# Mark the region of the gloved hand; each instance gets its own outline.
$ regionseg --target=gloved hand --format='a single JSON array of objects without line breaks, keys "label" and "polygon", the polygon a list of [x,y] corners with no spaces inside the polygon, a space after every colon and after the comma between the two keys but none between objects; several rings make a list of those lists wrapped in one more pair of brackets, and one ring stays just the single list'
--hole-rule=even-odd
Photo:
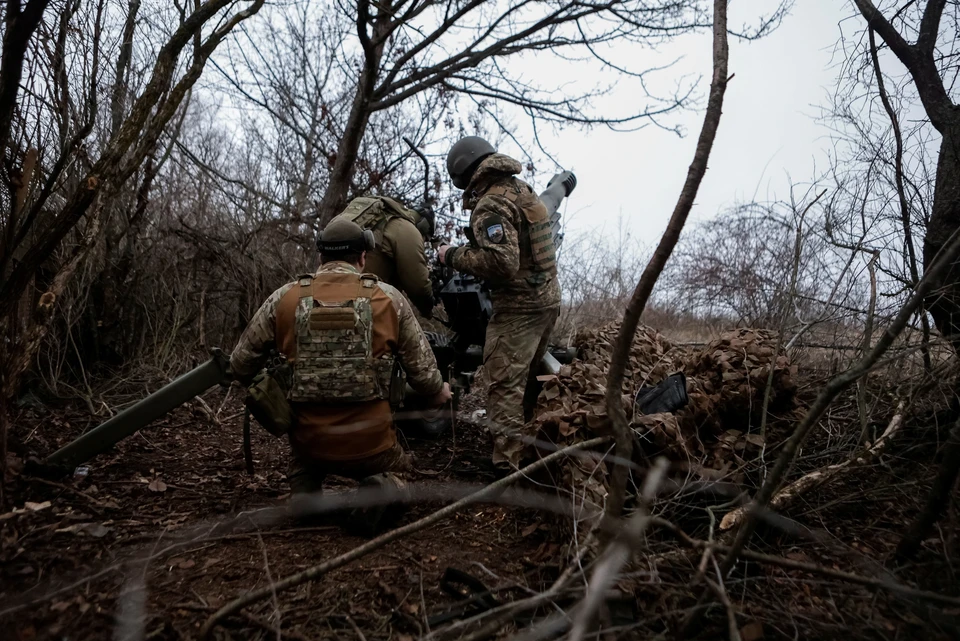
[{"label": "gloved hand", "polygon": [[445,405],[452,397],[452,392],[448,382],[444,382],[441,390],[430,399],[430,405],[436,407]]}]

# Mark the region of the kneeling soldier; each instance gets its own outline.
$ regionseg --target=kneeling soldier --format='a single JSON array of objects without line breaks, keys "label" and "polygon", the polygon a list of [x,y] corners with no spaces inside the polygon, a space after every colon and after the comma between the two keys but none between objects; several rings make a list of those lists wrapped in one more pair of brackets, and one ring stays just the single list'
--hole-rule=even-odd
[{"label": "kneeling soldier", "polygon": [[396,367],[401,367],[414,391],[440,406],[451,397],[449,386],[443,382],[430,346],[405,297],[396,289],[363,272],[367,252],[374,248],[373,234],[344,218],[329,223],[317,241],[322,264],[316,274],[282,286],[266,300],[244,331],[230,358],[231,371],[242,380],[254,376],[263,366],[268,349],[274,345],[292,366],[292,382],[287,395],[294,419],[289,434],[294,460],[289,477],[293,494],[319,492],[327,473],[353,478],[366,485],[403,487],[392,473],[409,469],[410,460],[397,441],[389,400]]}]

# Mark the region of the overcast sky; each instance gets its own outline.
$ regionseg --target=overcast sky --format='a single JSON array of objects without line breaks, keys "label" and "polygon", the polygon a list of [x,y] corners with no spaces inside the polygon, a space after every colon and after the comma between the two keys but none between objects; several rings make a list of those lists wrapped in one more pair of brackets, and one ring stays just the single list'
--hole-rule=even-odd
[{"label": "overcast sky", "polygon": [[[729,68],[734,77],[726,91],[723,114],[709,166],[692,213],[692,220],[703,219],[732,204],[753,199],[770,200],[787,196],[790,175],[796,183],[810,180],[816,167],[824,169],[830,131],[817,120],[835,81],[838,63],[832,53],[841,34],[839,23],[852,15],[850,5],[842,0],[797,0],[791,13],[777,31],[758,42],[743,42],[731,37]],[[657,241],[672,211],[692,157],[703,114],[697,108],[670,120],[687,130],[684,138],[651,125],[636,132],[622,133],[600,128],[585,133],[572,128],[560,133],[540,132],[544,145],[561,163],[576,172],[580,184],[568,203],[565,213],[568,233],[600,226],[615,230],[621,212],[638,241],[649,247]],[[711,72],[711,40],[709,32],[700,32],[661,49],[662,59],[682,57],[672,76],[688,73],[702,75],[698,93],[705,97]],[[730,7],[731,28],[759,14],[773,0],[735,0]],[[842,25],[848,36],[861,25],[850,19]],[[632,96],[617,94],[616,100],[641,102],[643,96]],[[509,144],[501,150],[512,153]]]}]

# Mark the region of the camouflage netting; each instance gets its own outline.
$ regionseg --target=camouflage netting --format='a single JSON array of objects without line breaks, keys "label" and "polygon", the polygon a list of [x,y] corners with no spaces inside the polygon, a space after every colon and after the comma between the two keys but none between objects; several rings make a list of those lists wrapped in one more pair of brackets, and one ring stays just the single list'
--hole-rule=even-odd
[{"label": "camouflage netting", "polygon": [[[671,343],[655,330],[641,325],[631,347],[622,391],[625,411],[647,455],[664,455],[673,460],[694,463],[699,467],[724,468],[746,448],[759,443],[757,434],[750,432],[759,426],[764,392],[772,363],[774,373],[770,412],[782,412],[793,407],[795,369],[784,353],[775,358],[776,338],[774,331],[746,329],[728,331],[701,349],[688,349]],[[611,350],[620,327],[618,322],[600,328],[580,331],[574,339],[578,359],[562,368],[558,376],[540,377],[544,384],[533,421],[541,437],[563,446],[609,433],[609,422],[604,403],[604,391]],[[674,414],[633,415],[633,398],[640,386],[657,384],[671,374],[682,370],[687,377],[688,407]],[[607,474],[588,461],[565,466],[560,480],[565,489],[578,488],[589,502],[602,507]]]}]

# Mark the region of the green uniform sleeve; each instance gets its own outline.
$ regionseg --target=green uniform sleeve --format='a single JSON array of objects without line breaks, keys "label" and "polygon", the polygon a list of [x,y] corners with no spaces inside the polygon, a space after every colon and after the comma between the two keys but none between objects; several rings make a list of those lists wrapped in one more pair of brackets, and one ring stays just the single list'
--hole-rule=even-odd
[{"label": "green uniform sleeve", "polygon": [[267,353],[271,346],[275,344],[276,334],[276,313],[279,302],[282,297],[294,284],[290,283],[276,290],[261,306],[248,324],[241,336],[230,357],[230,365],[231,371],[238,379],[243,380],[251,378],[259,372],[265,364]]},{"label": "green uniform sleeve", "polygon": [[392,242],[399,288],[408,296],[411,301],[424,316],[429,316],[434,306],[433,290],[426,258],[423,238],[416,226],[406,220],[398,218],[390,222],[384,232],[384,236]]},{"label": "green uniform sleeve", "polygon": [[443,386],[442,376],[437,366],[434,354],[422,329],[405,297],[394,287],[381,282],[380,287],[391,299],[398,314],[399,328],[397,357],[407,376],[407,382],[418,395],[430,396],[439,392]]},{"label": "green uniform sleeve", "polygon": [[511,280],[519,269],[519,241],[517,227],[517,212],[510,201],[500,196],[484,196],[477,204],[471,216],[471,227],[475,240],[475,244],[456,249],[449,262],[450,266],[459,271],[486,280]]}]

